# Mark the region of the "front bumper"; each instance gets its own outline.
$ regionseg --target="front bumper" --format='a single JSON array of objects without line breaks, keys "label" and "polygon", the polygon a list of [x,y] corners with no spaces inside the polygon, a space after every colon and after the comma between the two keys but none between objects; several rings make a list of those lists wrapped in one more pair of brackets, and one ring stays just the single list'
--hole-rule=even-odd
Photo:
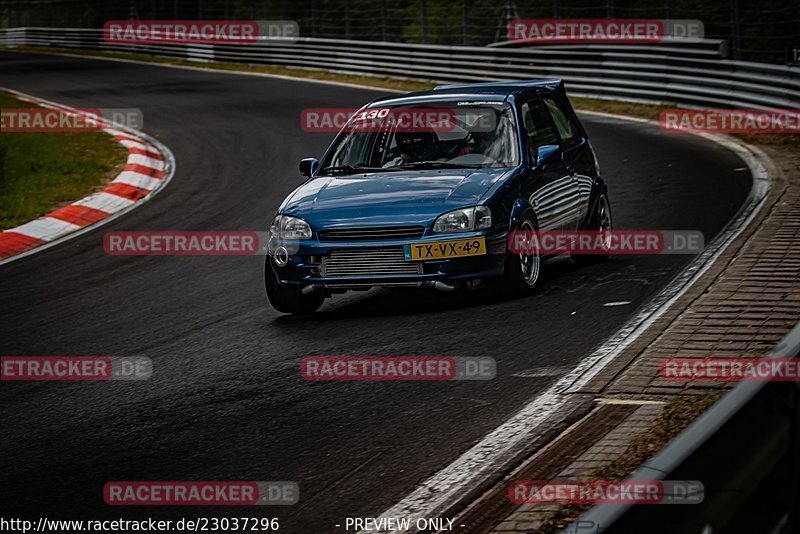
[{"label": "front bumper", "polygon": [[[507,232],[500,230],[431,235],[411,240],[389,239],[385,240],[321,242],[315,239],[299,241],[270,240],[269,248],[270,254],[268,261],[281,284],[307,286],[322,286],[328,288],[357,288],[361,287],[422,285],[427,282],[441,281],[446,283],[499,276],[504,272]],[[323,257],[330,257],[331,253],[350,252],[369,261],[370,253],[374,251],[376,257],[389,251],[396,252],[400,258],[395,262],[401,262],[403,246],[410,243],[432,243],[457,239],[466,239],[482,236],[486,239],[487,255],[409,262],[404,262],[405,266],[412,265],[419,266],[415,273],[389,274],[366,274],[362,273],[343,276],[326,273],[323,267]],[[288,252],[288,263],[282,267],[275,263],[273,256],[278,247],[284,247]]]}]

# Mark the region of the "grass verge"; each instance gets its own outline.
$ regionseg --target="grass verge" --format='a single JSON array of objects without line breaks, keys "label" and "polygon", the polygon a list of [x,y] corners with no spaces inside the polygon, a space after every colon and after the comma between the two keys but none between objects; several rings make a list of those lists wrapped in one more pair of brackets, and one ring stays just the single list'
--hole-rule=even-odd
[{"label": "grass verge", "polygon": [[[111,136],[102,132],[66,132],[22,133],[2,132],[0,136],[0,230],[11,228],[35,219],[57,208],[84,197],[101,188],[121,171],[127,159],[127,151]],[[0,109],[15,108],[32,108],[37,106],[18,100],[8,93],[0,91]]]}]

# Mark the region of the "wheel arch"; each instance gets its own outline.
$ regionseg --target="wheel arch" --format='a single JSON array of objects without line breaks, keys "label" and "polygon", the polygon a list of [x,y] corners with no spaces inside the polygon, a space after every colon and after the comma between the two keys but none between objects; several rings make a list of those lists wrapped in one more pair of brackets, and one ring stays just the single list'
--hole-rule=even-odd
[{"label": "wheel arch", "polygon": [[606,182],[599,176],[595,179],[584,219],[581,222],[580,228],[585,229],[587,226],[596,208],[599,198],[604,194],[608,199],[608,188]]},{"label": "wheel arch", "polygon": [[515,201],[512,207],[508,225],[508,232],[511,233],[517,226],[520,220],[529,214],[532,217],[537,230],[539,227],[538,219],[536,213],[533,207],[526,199],[521,198]]}]

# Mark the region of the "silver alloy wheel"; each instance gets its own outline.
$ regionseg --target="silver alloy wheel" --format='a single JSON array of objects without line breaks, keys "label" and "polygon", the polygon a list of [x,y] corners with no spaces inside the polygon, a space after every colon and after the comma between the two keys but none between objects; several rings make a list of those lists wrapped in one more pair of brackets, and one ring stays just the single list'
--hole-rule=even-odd
[{"label": "silver alloy wheel", "polygon": [[598,200],[598,229],[602,237],[602,241],[606,251],[610,251],[611,247],[611,241],[612,221],[610,207],[607,199],[605,195],[602,195]]},{"label": "silver alloy wheel", "polygon": [[[541,259],[537,249],[533,254],[520,254],[519,257],[521,272],[525,283],[530,287],[535,286],[539,276]],[[535,230],[533,224],[529,221],[525,220],[522,223],[519,230],[526,232],[534,232]]]}]

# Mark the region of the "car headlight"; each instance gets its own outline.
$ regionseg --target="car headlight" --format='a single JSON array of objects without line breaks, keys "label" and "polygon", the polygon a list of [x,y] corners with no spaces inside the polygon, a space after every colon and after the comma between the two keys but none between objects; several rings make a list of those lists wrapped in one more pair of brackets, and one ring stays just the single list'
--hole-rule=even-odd
[{"label": "car headlight", "polygon": [[275,218],[270,229],[270,234],[281,239],[310,239],[312,236],[312,231],[310,225],[303,219],[295,217],[283,215],[278,215]]},{"label": "car headlight", "polygon": [[492,224],[491,213],[490,209],[486,206],[476,206],[474,207],[461,209],[452,211],[439,216],[434,223],[433,230],[436,233],[459,232],[477,230],[490,228]]}]

